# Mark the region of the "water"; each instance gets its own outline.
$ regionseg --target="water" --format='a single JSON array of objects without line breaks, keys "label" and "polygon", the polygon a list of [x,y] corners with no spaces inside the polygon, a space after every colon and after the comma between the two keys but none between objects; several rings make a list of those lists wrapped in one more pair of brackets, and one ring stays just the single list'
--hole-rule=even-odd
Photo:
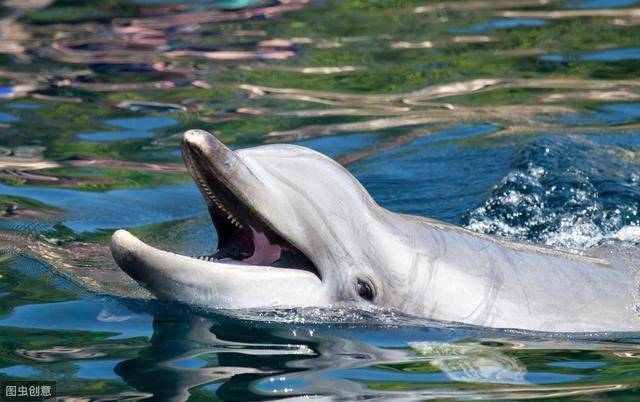
[{"label": "water", "polygon": [[500,2],[366,1],[186,1],[154,0],[76,1],[25,0],[4,2],[0,11],[0,379],[56,379],[60,396],[101,400],[261,400],[307,398],[347,400],[364,399],[560,400],[638,400],[640,342],[636,335],[588,334],[577,336],[492,330],[430,321],[375,308],[356,310],[352,308],[230,312],[201,310],[152,300],[114,266],[106,246],[114,228],[126,227],[156,246],[190,254],[208,253],[217,243],[203,202],[184,169],[177,146],[182,131],[196,127],[210,130],[235,149],[267,142],[296,142],[335,157],[357,176],[381,205],[394,211],[428,216],[484,232],[590,255],[605,247],[631,260],[640,239],[640,85],[638,81],[640,37],[638,1],[551,1],[519,0]]}]

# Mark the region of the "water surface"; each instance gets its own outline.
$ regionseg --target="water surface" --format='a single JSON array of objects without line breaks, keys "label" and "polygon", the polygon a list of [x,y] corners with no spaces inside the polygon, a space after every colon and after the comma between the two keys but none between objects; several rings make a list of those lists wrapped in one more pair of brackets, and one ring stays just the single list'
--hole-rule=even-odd
[{"label": "water surface", "polygon": [[136,0],[27,0],[2,2],[0,12],[0,379],[56,379],[60,396],[98,400],[274,400],[299,397],[341,400],[372,399],[549,400],[636,400],[640,395],[640,342],[636,334],[543,334],[478,328],[414,318],[379,309],[357,310],[350,308],[231,312],[208,311],[152,300],[116,268],[106,247],[113,229],[125,227],[152,244],[181,253],[202,254],[215,248],[216,238],[200,194],[183,167],[179,151],[180,134],[191,127],[209,130],[235,149],[270,142],[294,142],[324,152],[347,166],[383,207],[399,212],[428,216],[482,232],[586,254],[605,248],[626,256],[637,252],[640,198],[640,9],[637,1],[552,0],[470,1]]}]

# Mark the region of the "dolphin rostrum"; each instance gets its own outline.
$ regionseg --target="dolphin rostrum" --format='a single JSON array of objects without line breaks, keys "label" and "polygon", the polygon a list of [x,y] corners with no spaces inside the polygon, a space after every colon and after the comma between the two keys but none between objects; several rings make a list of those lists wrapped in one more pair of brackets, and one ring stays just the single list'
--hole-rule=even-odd
[{"label": "dolphin rostrum", "polygon": [[205,198],[219,240],[216,254],[195,257],[183,256],[149,246],[126,231],[120,229],[113,235],[111,249],[116,262],[129,275],[157,297],[206,307],[232,309],[286,306],[327,306],[346,302],[371,303],[420,317],[491,327],[559,332],[640,331],[640,318],[635,309],[637,277],[630,268],[601,259],[561,252],[543,247],[496,238],[426,218],[393,213],[377,205],[362,185],[344,168],[328,157],[307,148],[291,145],[268,145],[232,151],[212,135],[202,130],[190,130],[183,135],[182,152],[187,167]]}]

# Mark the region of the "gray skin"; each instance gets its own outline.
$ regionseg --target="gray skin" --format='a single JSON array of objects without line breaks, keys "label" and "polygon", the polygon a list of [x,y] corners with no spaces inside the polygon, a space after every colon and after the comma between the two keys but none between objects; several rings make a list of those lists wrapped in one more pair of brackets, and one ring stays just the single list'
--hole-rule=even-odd
[{"label": "gray skin", "polygon": [[635,272],[602,259],[585,257],[484,235],[426,218],[393,213],[377,205],[357,179],[332,159],[304,147],[289,145],[269,145],[232,151],[206,131],[190,130],[184,134],[182,149],[185,162],[206,200],[220,241],[216,255],[195,258],[171,253],[149,246],[124,230],[118,230],[113,236],[111,249],[118,266],[157,297],[206,307],[231,309],[288,306],[327,306],[345,303],[371,303],[420,317],[491,327],[556,332],[640,331],[640,319],[633,306],[637,292]]}]

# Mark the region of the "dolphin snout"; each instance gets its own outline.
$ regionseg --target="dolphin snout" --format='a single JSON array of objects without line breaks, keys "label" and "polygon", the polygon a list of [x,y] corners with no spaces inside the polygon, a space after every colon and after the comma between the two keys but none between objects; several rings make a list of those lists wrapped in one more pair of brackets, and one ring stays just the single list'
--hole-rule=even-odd
[{"label": "dolphin snout", "polygon": [[142,242],[126,230],[120,229],[115,232],[112,237],[110,246],[111,252],[115,260],[120,267],[125,272],[135,280],[140,282],[144,280],[142,273],[138,268],[140,264],[141,257],[139,254],[143,249]]},{"label": "dolphin snout", "polygon": [[182,139],[182,153],[188,168],[195,168],[194,164],[205,164],[206,168],[217,172],[217,174],[229,174],[235,170],[240,162],[238,157],[235,153],[212,134],[206,131],[198,129],[192,129],[185,132]]},{"label": "dolphin snout", "polygon": [[206,131],[198,129],[192,129],[184,132],[182,139],[183,147],[185,147],[198,150],[206,154],[225,152],[230,152],[230,150],[219,140],[212,134]]}]

